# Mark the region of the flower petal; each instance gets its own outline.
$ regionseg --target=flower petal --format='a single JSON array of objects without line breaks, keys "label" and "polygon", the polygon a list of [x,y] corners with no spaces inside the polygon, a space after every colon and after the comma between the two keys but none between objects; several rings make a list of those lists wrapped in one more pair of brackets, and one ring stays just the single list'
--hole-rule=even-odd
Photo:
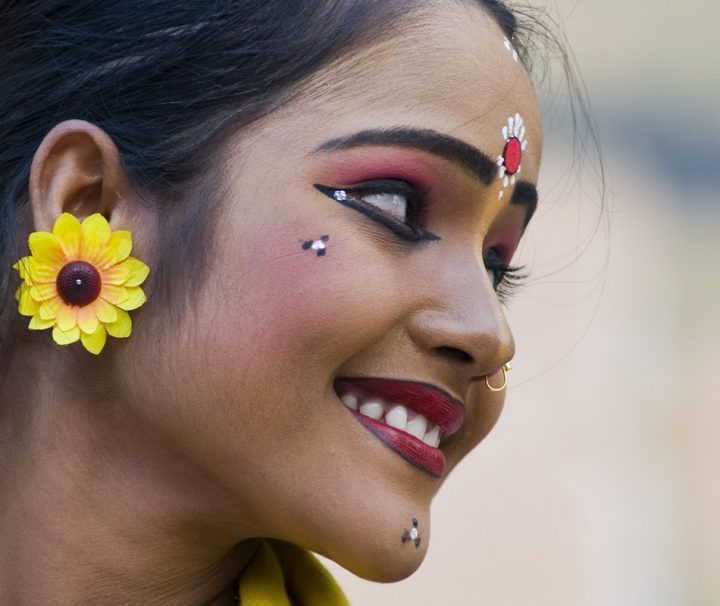
[{"label": "flower petal", "polygon": [[91,304],[78,309],[77,314],[77,321],[78,325],[83,332],[84,333],[90,334],[94,333],[97,329],[99,322],[96,313],[95,305]]},{"label": "flower petal", "polygon": [[82,239],[80,249],[80,254],[83,260],[93,260],[100,252],[101,248],[107,244],[111,236],[111,229],[106,219],[100,213],[95,213],[84,220],[81,225]]},{"label": "flower petal", "polygon": [[102,282],[104,283],[116,285],[124,285],[132,273],[130,269],[125,262],[112,265],[100,271],[102,278]]},{"label": "flower petal", "polygon": [[23,282],[16,293],[16,297],[19,303],[18,308],[20,314],[26,316],[33,316],[39,313],[40,306],[32,297],[30,293],[30,288]]},{"label": "flower petal", "polygon": [[51,283],[39,283],[41,284],[36,284],[30,287],[30,294],[35,300],[39,302],[44,301],[57,296],[57,289],[55,284]]},{"label": "flower petal", "polygon": [[80,329],[76,326],[68,331],[63,331],[56,325],[53,330],[53,339],[57,344],[61,345],[65,345],[73,343],[80,339]]},{"label": "flower petal", "polygon": [[113,231],[107,245],[97,250],[92,260],[99,268],[105,268],[125,260],[129,255],[132,249],[132,236],[129,231],[121,230]]},{"label": "flower petal", "polygon": [[39,316],[35,316],[30,319],[29,328],[31,330],[41,330],[46,329],[51,327],[55,324],[54,320],[42,320]]},{"label": "flower petal", "polygon": [[117,321],[113,323],[106,324],[107,333],[114,337],[121,338],[129,337],[132,331],[132,321],[129,315],[125,310],[118,310]]},{"label": "flower petal", "polygon": [[26,257],[25,269],[28,275],[26,281],[30,283],[56,283],[57,275],[64,264],[51,264],[42,262],[32,257]]},{"label": "flower petal", "polygon": [[56,324],[61,331],[66,332],[77,326],[77,315],[78,307],[64,304],[60,306],[57,311],[56,318]]},{"label": "flower petal", "polygon": [[124,285],[130,287],[140,286],[145,281],[149,274],[150,270],[148,266],[137,258],[130,257],[122,264],[129,268],[130,272],[130,275]]},{"label": "flower petal", "polygon": [[141,287],[130,287],[126,288],[127,294],[127,298],[116,305],[122,309],[127,311],[139,308],[139,307],[145,303],[147,299]]},{"label": "flower petal", "polygon": [[126,300],[128,295],[126,289],[122,286],[107,284],[103,284],[100,295],[103,299],[112,304],[117,305],[122,301]]},{"label": "flower petal", "polygon": [[118,317],[119,309],[110,303],[99,297],[93,304],[95,307],[96,314],[99,321],[106,324],[112,323],[116,321]]},{"label": "flower petal", "polygon": [[57,272],[66,261],[63,250],[56,236],[53,234],[45,232],[32,232],[28,239],[29,246],[33,256],[39,261],[51,265]]},{"label": "flower petal", "polygon": [[65,305],[60,297],[54,297],[56,298],[41,302],[39,309],[39,317],[43,320],[55,320],[59,309]]},{"label": "flower petal", "polygon": [[57,238],[65,254],[68,259],[77,259],[80,251],[80,244],[82,236],[81,231],[81,225],[78,219],[70,213],[63,213],[56,221],[53,228],[53,233]]},{"label": "flower petal", "polygon": [[32,282],[32,279],[30,271],[30,263],[33,257],[29,256],[25,256],[18,260],[12,267],[17,270],[19,274],[21,279],[28,282]]},{"label": "flower petal", "polygon": [[107,333],[103,325],[99,324],[94,332],[90,334],[83,332],[81,332],[80,336],[82,343],[86,350],[96,355],[100,353],[106,344],[107,337]]}]

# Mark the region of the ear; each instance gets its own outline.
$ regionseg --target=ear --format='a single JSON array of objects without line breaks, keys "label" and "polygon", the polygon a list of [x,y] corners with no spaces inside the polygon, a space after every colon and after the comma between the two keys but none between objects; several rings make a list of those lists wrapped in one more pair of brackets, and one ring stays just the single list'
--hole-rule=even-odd
[{"label": "ear", "polygon": [[31,170],[29,187],[30,199],[35,228],[39,231],[51,231],[55,221],[63,212],[70,212],[81,220],[94,213],[100,213],[106,217],[114,229],[128,229],[133,231],[136,241],[151,241],[156,223],[151,217],[151,207],[143,203],[128,179],[119,151],[110,137],[99,127],[81,120],[70,120],[58,124],[48,133],[35,154]]}]

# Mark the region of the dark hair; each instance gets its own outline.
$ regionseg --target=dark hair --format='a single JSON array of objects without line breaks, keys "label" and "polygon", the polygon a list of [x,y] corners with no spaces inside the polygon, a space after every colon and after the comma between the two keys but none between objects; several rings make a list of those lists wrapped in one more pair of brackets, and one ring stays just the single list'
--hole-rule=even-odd
[{"label": "dark hair", "polygon": [[[162,271],[154,276],[154,288],[167,289],[172,280],[161,278],[173,272],[172,267],[197,268],[202,261],[196,253],[203,248],[186,244],[206,236],[211,228],[211,212],[204,206],[213,194],[201,179],[211,168],[222,139],[273,111],[290,97],[302,81],[351,50],[378,39],[378,35],[418,7],[418,0],[188,0],[170,5],[166,0],[128,0],[73,2],[62,0],[0,0],[0,257],[0,352],[4,351],[10,317],[15,316],[13,294],[18,282],[9,266],[23,254],[30,221],[28,209],[28,177],[34,153],[49,130],[62,120],[80,118],[98,125],[117,143],[131,182],[165,213],[181,206],[185,209],[169,237],[185,245],[173,246],[173,259],[162,258]],[[511,40],[515,36],[517,24],[514,15],[500,0],[474,0],[490,12]],[[513,40],[524,59],[523,43]]]}]

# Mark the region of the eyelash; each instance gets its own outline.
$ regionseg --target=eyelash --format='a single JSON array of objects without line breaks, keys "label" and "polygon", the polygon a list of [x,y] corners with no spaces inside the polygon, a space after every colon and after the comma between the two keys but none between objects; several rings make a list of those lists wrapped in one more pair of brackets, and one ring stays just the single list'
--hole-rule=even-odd
[{"label": "eyelash", "polygon": [[512,266],[503,263],[498,252],[494,249],[488,249],[483,256],[483,262],[487,271],[492,273],[493,288],[502,303],[507,303],[517,291],[525,282],[527,278],[527,273],[524,266]]},{"label": "eyelash", "polygon": [[[407,182],[401,180],[382,179],[365,182],[348,188],[335,188],[319,184],[313,184],[316,189],[339,203],[359,212],[382,225],[407,242],[414,242],[440,240],[440,237],[425,229],[419,222],[424,213],[428,203],[426,197],[427,192],[421,192]],[[507,265],[501,261],[500,255],[496,249],[490,249],[483,254],[483,262],[487,271],[492,273],[493,288],[501,302],[506,303],[520,286],[524,283],[526,276],[523,267]],[[362,199],[362,197],[373,194],[395,194],[404,196],[407,201],[407,217],[402,220]]]}]

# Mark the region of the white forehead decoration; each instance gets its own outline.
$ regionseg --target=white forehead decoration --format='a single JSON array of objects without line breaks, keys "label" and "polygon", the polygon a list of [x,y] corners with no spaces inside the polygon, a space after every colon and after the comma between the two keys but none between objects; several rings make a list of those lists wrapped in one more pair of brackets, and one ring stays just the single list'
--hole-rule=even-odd
[{"label": "white forehead decoration", "polygon": [[514,185],[516,180],[516,176],[521,170],[522,155],[527,147],[528,142],[525,138],[525,127],[522,118],[518,112],[513,116],[509,117],[507,125],[502,127],[502,133],[505,143],[502,154],[498,157],[497,162],[499,169],[499,178],[502,179],[503,187],[499,193],[499,198],[504,197],[505,189],[510,185]]},{"label": "white forehead decoration", "polygon": [[517,52],[513,46],[510,40],[506,37],[504,37],[504,45],[506,49],[510,52],[511,52],[513,58],[515,62],[519,62],[519,57]]}]

